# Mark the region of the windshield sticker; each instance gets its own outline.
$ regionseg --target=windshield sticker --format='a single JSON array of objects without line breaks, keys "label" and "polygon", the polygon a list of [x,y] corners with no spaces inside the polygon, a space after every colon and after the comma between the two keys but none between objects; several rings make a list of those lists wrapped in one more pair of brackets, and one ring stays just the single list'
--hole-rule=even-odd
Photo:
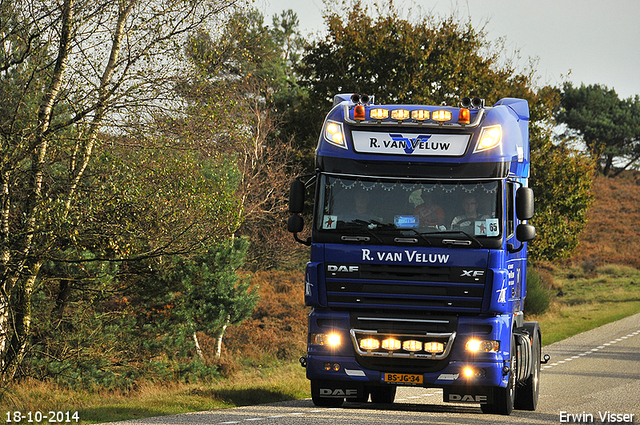
[{"label": "windshield sticker", "polygon": [[483,236],[494,237],[499,236],[499,219],[495,218],[491,218],[485,220],[479,221],[475,221],[475,236]]},{"label": "windshield sticker", "polygon": [[413,228],[418,227],[419,223],[419,218],[414,215],[395,215],[394,218],[394,225],[398,228]]},{"label": "windshield sticker", "polygon": [[325,229],[336,229],[337,225],[338,217],[334,215],[324,215],[322,228]]}]

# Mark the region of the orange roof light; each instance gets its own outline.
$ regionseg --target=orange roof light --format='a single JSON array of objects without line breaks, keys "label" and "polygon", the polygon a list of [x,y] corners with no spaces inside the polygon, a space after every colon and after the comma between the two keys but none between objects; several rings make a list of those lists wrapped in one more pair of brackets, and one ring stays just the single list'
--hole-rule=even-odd
[{"label": "orange roof light", "polygon": [[461,124],[469,124],[470,122],[470,110],[466,108],[462,108],[459,110],[459,114],[458,123]]},{"label": "orange roof light", "polygon": [[362,105],[356,105],[354,111],[354,119],[357,120],[364,120],[365,118],[365,107]]}]

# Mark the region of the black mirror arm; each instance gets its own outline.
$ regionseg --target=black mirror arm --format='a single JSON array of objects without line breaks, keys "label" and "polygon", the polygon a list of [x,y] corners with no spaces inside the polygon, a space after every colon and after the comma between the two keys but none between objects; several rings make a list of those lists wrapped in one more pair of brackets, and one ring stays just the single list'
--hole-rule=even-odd
[{"label": "black mirror arm", "polygon": [[305,240],[300,239],[298,236],[297,232],[294,232],[293,234],[294,238],[297,242],[302,244],[306,246],[311,246],[311,238],[309,237]]},{"label": "black mirror arm", "polygon": [[521,242],[519,247],[517,248],[515,248],[513,244],[509,243],[507,245],[507,249],[509,253],[516,253],[521,251],[524,247],[524,242]]}]

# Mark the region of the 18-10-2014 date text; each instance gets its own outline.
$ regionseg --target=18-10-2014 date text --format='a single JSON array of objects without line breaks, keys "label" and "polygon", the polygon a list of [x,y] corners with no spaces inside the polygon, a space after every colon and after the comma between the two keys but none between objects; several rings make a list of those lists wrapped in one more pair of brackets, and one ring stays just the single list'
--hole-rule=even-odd
[{"label": "18-10-2014 date text", "polygon": [[78,412],[66,411],[30,411],[26,412],[18,411],[6,411],[6,423],[75,423],[79,422],[80,418]]}]

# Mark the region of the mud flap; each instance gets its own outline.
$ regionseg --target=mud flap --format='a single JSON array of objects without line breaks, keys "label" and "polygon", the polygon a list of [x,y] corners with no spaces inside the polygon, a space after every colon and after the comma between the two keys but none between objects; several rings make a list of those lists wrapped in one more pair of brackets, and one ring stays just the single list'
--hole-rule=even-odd
[{"label": "mud flap", "polygon": [[443,389],[443,402],[484,404],[493,403],[493,392],[491,388],[471,387],[447,387]]},{"label": "mud flap", "polygon": [[364,390],[364,385],[361,383],[357,383],[346,381],[314,380],[313,379],[312,392],[314,397],[344,399],[355,401],[364,398],[365,395]]}]

